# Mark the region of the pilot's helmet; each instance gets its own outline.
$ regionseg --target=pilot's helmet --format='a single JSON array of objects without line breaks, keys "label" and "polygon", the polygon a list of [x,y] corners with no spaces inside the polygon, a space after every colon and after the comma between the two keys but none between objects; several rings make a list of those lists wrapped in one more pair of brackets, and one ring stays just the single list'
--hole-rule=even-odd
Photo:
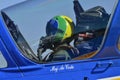
[{"label": "pilot's helmet", "polygon": [[71,18],[70,18],[66,16],[62,15],[60,16],[56,16],[49,20],[46,27],[46,32],[47,36],[51,36],[51,35],[55,36],[53,40],[56,42],[62,42],[66,39],[72,36],[74,27],[74,24]]}]

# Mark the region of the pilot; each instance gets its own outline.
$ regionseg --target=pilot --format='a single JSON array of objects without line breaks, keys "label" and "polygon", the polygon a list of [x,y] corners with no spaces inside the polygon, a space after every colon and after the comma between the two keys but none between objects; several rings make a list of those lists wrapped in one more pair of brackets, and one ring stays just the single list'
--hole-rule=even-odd
[{"label": "pilot", "polygon": [[[61,16],[56,16],[51,19],[47,22],[46,29],[46,35],[45,37],[41,37],[38,49],[38,56],[41,62],[42,61],[46,61],[44,62],[48,61],[55,60],[55,58],[57,59],[60,60],[60,59],[62,60],[64,58],[66,60],[71,58],[66,58],[66,56],[64,55],[68,55],[69,56],[68,52],[66,50],[70,49],[75,50],[70,44],[70,42],[71,42],[73,38],[71,38],[73,35],[73,31],[75,26],[71,18],[67,17],[69,16],[59,15]],[[52,52],[45,54],[45,53],[47,49],[53,50],[52,51]],[[67,53],[65,54],[62,53],[64,52],[61,52],[61,51],[65,50],[63,51]],[[44,58],[43,56],[44,54]],[[57,58],[56,57],[57,56]]]}]

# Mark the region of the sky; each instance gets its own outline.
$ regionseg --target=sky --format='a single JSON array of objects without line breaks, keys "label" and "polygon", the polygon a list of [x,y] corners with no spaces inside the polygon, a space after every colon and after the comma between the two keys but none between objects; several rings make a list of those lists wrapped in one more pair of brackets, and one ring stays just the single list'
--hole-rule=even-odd
[{"label": "sky", "polygon": [[0,0],[0,9],[2,9],[15,4],[19,3],[23,1],[26,1],[24,0]]},{"label": "sky", "polygon": [[[22,4],[16,7],[16,6],[13,7],[6,10],[8,14],[12,19],[18,26],[25,38],[31,46],[33,49],[35,44],[35,48],[38,47],[38,42],[41,36],[45,36],[46,33],[45,30],[47,22],[48,21],[53,17],[57,15],[66,15],[70,17],[75,23],[75,17],[73,7],[73,0],[28,0],[27,3]],[[115,0],[84,0],[79,0],[79,1],[84,9],[86,10],[96,6],[103,6],[108,13],[111,13],[115,2]],[[10,5],[12,5],[26,0],[0,0],[0,8],[4,8]]]}]

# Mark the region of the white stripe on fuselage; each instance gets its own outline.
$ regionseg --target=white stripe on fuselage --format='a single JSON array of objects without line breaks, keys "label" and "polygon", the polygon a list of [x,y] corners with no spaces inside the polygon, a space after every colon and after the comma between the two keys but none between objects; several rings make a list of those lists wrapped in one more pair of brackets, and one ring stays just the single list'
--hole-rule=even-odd
[{"label": "white stripe on fuselage", "polygon": [[111,77],[98,79],[99,80],[120,80],[120,76],[114,76],[116,77]]}]

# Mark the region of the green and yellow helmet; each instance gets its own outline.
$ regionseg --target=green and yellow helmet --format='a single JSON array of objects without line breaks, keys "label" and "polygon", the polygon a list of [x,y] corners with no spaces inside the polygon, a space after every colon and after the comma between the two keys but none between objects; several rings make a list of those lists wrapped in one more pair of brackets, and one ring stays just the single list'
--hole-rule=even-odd
[{"label": "green and yellow helmet", "polygon": [[50,22],[49,20],[46,27],[46,32],[47,36],[54,35],[55,36],[54,41],[57,42],[62,42],[66,39],[72,36],[73,34],[74,24],[71,18],[70,18],[66,16],[62,16],[64,15],[60,16],[56,16],[51,19],[50,18]]}]

